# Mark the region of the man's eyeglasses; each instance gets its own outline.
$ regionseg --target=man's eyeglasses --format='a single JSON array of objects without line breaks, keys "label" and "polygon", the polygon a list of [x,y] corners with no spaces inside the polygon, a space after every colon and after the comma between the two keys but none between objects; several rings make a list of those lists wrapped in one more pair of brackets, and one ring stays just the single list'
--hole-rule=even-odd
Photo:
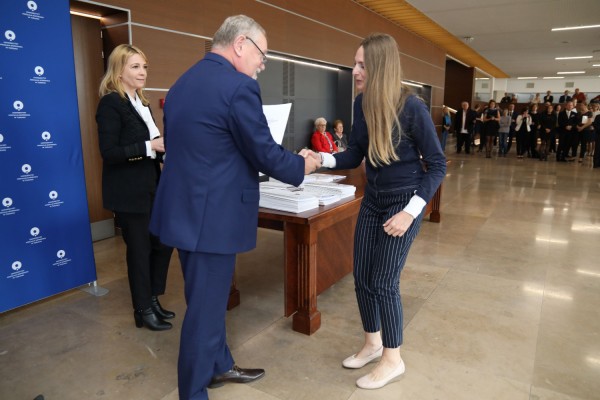
[{"label": "man's eyeglasses", "polygon": [[267,56],[265,54],[259,47],[250,37],[246,36],[246,40],[247,38],[256,48],[260,53],[262,57],[261,60],[263,64],[266,64],[267,60]]}]

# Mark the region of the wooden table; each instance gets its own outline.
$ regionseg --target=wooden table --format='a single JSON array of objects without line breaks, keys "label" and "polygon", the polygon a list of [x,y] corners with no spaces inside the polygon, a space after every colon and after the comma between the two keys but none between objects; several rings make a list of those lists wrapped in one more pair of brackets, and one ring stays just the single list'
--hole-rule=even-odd
[{"label": "wooden table", "polygon": [[[317,331],[321,324],[321,314],[317,307],[317,296],[352,271],[353,265],[353,251],[354,231],[361,201],[363,197],[366,180],[364,167],[351,170],[332,171],[332,173],[347,176],[341,183],[356,185],[355,195],[332,204],[297,214],[263,208],[259,208],[259,227],[284,231],[284,315],[288,317],[293,314],[293,330],[309,335]],[[426,212],[431,215],[431,221],[439,222],[439,204],[440,188],[432,201],[428,205]],[[234,280],[231,289],[228,309],[239,305],[239,291]]]}]

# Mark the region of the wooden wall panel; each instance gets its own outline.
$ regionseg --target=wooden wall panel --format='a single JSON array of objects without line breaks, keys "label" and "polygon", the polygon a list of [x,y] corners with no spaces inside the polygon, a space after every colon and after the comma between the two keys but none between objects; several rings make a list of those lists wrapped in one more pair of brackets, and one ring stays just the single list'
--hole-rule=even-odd
[{"label": "wooden wall panel", "polygon": [[[438,108],[445,102],[454,107],[451,100],[442,101],[444,88],[448,85],[445,52],[432,43],[393,23],[350,0],[331,0],[325,1],[268,0],[264,1],[240,0],[180,0],[175,4],[157,0],[107,0],[103,4],[131,10],[133,44],[142,48],[148,55],[151,67],[147,87],[156,88],[169,88],[180,74],[204,55],[204,39],[183,35],[176,32],[193,34],[211,38],[226,16],[243,13],[253,17],[267,30],[270,51],[299,56],[349,67],[353,66],[353,57],[362,38],[372,32],[387,32],[397,40],[402,56],[404,78],[432,86],[432,115],[437,122]],[[151,91],[152,106],[158,125],[162,130],[162,112],[158,106],[158,100],[165,97],[166,93]],[[117,35],[111,35],[109,41],[121,40],[125,38],[122,31]],[[463,86],[457,95],[461,98],[466,90]],[[151,28],[153,27],[175,31],[171,32]],[[142,27],[135,24],[143,24],[151,27]]]},{"label": "wooden wall panel", "polygon": [[[147,87],[158,89],[169,89],[183,73],[204,56],[206,43],[204,39],[142,27],[132,26],[132,33],[133,43],[142,49],[148,58],[149,64]],[[167,91],[148,90],[147,93],[157,127],[163,133],[163,113],[159,106],[160,99],[165,99]]]},{"label": "wooden wall panel", "polygon": [[170,88],[174,83],[178,77],[204,56],[204,52],[205,40],[204,39],[163,31],[142,27],[132,26],[132,33],[133,44],[141,48],[148,58],[149,64],[149,71],[147,83],[147,87],[158,88]]},{"label": "wooden wall panel", "polygon": [[[243,0],[213,1],[209,0],[182,0],[175,4],[157,0],[148,0],[141,2],[134,0],[107,0],[104,4],[130,9],[132,22],[211,37],[226,16],[243,13],[253,17],[266,28],[271,50],[351,67],[354,54],[361,38],[375,31],[385,32],[394,36],[398,42],[401,52],[425,62],[413,69],[408,69],[407,79],[417,80],[436,86],[440,80],[439,76],[444,74],[445,52],[426,40],[394,24],[350,0],[328,0],[327,2],[314,0],[297,1],[293,0],[269,0],[269,5],[262,2]],[[439,66],[440,70],[432,69],[430,65]],[[419,78],[411,75],[419,71]]]},{"label": "wooden wall panel", "polygon": [[462,101],[467,101],[471,104],[474,90],[474,82],[475,72],[474,68],[466,67],[452,60],[448,60],[446,64],[446,78],[444,92],[444,102],[449,106],[456,109],[459,109]]}]

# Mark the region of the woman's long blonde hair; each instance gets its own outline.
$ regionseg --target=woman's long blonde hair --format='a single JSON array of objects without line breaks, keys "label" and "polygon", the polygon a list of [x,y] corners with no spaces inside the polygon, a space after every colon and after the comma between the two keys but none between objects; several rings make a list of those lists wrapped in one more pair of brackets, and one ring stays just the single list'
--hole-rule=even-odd
[{"label": "woman's long blonde hair", "polygon": [[[141,50],[135,46],[127,44],[121,44],[112,51],[108,59],[107,70],[101,81],[99,91],[100,97],[113,92],[117,92],[122,98],[126,98],[126,93],[120,78],[120,76],[130,57],[136,54],[140,55],[147,63],[147,58]],[[137,89],[136,91],[138,96],[144,105],[147,106],[149,102],[144,93],[143,89]]]},{"label": "woman's long blonde hair", "polygon": [[364,53],[364,63],[367,77],[365,87],[363,91],[363,99],[362,106],[368,130],[369,139],[368,158],[370,163],[376,166],[387,165],[399,160],[395,150],[401,138],[401,126],[398,116],[404,104],[402,77],[399,51],[396,41],[389,35],[381,33],[372,33],[361,42]]}]

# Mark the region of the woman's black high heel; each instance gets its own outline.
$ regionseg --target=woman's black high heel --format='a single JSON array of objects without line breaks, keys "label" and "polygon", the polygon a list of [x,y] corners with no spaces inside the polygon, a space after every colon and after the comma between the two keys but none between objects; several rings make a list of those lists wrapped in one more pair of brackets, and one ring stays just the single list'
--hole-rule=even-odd
[{"label": "woman's black high heel", "polygon": [[137,328],[141,328],[145,326],[151,330],[156,331],[160,331],[172,329],[172,325],[168,322],[162,321],[154,312],[152,308],[148,308],[144,310],[138,310],[134,311],[134,315],[135,323]]},{"label": "woman's black high heel", "polygon": [[169,319],[171,319],[175,317],[175,313],[171,311],[163,309],[159,301],[157,296],[152,296],[151,299],[151,306],[155,314],[159,317],[164,320]]}]

